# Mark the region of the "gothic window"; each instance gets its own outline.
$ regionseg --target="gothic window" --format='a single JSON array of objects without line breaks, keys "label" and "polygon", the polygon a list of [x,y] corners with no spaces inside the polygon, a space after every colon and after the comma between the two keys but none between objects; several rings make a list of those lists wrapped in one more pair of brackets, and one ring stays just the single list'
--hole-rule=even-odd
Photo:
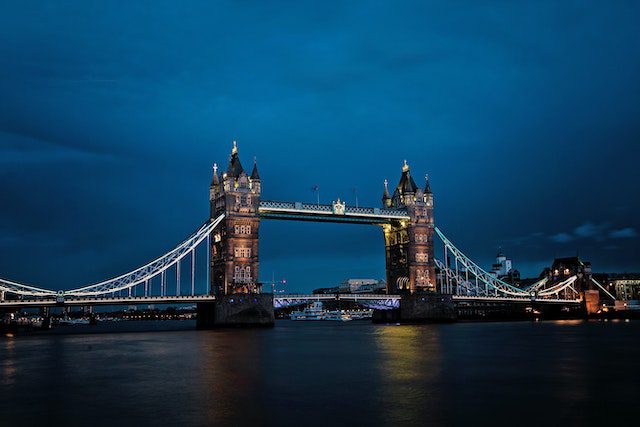
[{"label": "gothic window", "polygon": [[234,251],[235,257],[246,258],[252,257],[251,256],[251,248],[235,248]]},{"label": "gothic window", "polygon": [[235,228],[236,234],[245,234],[244,231],[245,226],[243,225],[236,225]]},{"label": "gothic window", "polygon": [[251,205],[251,196],[249,195],[247,195],[247,204],[250,205]]},{"label": "gothic window", "polygon": [[422,285],[424,285],[428,283],[428,281],[429,275],[427,270],[419,269],[417,270],[416,271],[416,280],[417,284]]},{"label": "gothic window", "polygon": [[236,266],[234,269],[234,281],[243,283],[247,283],[251,282],[251,267],[249,266]]},{"label": "gothic window", "polygon": [[236,225],[235,228],[235,234],[237,234],[246,235],[251,234],[251,226],[249,225]]},{"label": "gothic window", "polygon": [[419,262],[426,262],[428,261],[428,257],[427,253],[419,252],[420,253],[416,253],[416,261]]}]

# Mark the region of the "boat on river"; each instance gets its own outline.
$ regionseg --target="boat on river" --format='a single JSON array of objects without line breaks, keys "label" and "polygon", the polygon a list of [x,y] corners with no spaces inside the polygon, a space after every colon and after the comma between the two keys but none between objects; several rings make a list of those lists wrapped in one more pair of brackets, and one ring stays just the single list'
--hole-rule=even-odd
[{"label": "boat on river", "polygon": [[314,302],[302,310],[293,311],[291,314],[291,320],[302,321],[300,320],[309,321],[316,321],[324,319],[325,311],[322,302]]}]

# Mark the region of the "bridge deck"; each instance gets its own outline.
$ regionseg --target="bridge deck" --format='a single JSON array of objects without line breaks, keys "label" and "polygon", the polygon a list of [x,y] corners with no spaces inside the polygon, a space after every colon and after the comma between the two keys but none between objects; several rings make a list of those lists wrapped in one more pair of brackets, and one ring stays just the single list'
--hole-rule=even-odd
[{"label": "bridge deck", "polygon": [[175,304],[206,302],[215,300],[215,296],[205,295],[198,295],[194,296],[172,296],[108,297],[71,297],[65,298],[63,302],[60,302],[54,298],[44,299],[38,299],[8,300],[0,301],[0,308],[5,307],[22,307],[20,308],[35,307],[70,306],[118,305]]},{"label": "bridge deck", "polygon": [[[54,298],[7,300],[0,301],[0,308],[5,307],[21,308],[36,307],[71,306],[124,305],[169,304],[184,304],[215,301],[215,295],[196,295],[194,296],[172,296],[108,297],[66,297],[63,302]],[[402,297],[398,295],[372,294],[291,294],[274,296],[274,304],[276,308],[283,307],[289,305],[315,301],[322,301],[379,302],[389,306],[397,306]],[[465,296],[453,295],[453,301],[458,302],[494,302],[550,304],[580,304],[581,300],[553,299],[549,298],[533,300],[527,297],[473,296]]]}]

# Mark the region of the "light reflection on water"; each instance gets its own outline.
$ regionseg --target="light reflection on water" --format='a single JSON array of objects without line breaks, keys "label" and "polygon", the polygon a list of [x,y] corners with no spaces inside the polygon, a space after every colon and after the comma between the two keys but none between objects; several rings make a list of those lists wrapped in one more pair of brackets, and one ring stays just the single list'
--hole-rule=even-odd
[{"label": "light reflection on water", "polygon": [[426,415],[431,423],[440,423],[442,416],[440,412],[441,404],[441,373],[442,369],[440,345],[438,338],[439,329],[437,325],[420,327],[412,326],[408,327],[402,326],[378,328],[376,332],[380,358],[379,371],[386,397],[395,404],[390,406],[383,416],[388,425],[395,425],[410,422]]},{"label": "light reflection on water", "polygon": [[[3,425],[134,425],[373,425],[475,425],[516,423],[526,425],[613,423],[634,415],[632,409],[640,395],[640,374],[635,367],[640,356],[640,322],[569,322],[467,323],[413,326],[375,325],[364,322],[333,323],[323,322],[312,323],[281,321],[274,329],[244,330],[136,332],[81,335],[34,336],[0,340],[0,412]],[[192,323],[127,323],[127,328],[192,328]],[[123,328],[119,323],[108,328]]]}]

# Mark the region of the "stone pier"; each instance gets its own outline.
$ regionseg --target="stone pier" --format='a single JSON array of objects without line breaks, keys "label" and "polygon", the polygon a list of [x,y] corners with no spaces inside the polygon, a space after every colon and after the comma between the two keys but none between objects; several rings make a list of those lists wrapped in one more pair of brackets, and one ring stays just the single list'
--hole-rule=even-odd
[{"label": "stone pier", "polygon": [[200,329],[207,329],[221,327],[273,327],[275,322],[273,303],[273,296],[270,294],[231,294],[218,297],[217,301],[211,302],[197,303],[197,327]]},{"label": "stone pier", "polygon": [[585,290],[583,294],[584,308],[586,316],[597,314],[601,307],[600,302],[600,295],[599,291],[595,290]]},{"label": "stone pier", "polygon": [[457,320],[457,311],[451,295],[438,293],[418,293],[403,295],[398,309],[385,311],[381,310],[374,311],[373,321],[376,323],[387,323],[391,322],[404,323],[418,323],[453,322]]}]

